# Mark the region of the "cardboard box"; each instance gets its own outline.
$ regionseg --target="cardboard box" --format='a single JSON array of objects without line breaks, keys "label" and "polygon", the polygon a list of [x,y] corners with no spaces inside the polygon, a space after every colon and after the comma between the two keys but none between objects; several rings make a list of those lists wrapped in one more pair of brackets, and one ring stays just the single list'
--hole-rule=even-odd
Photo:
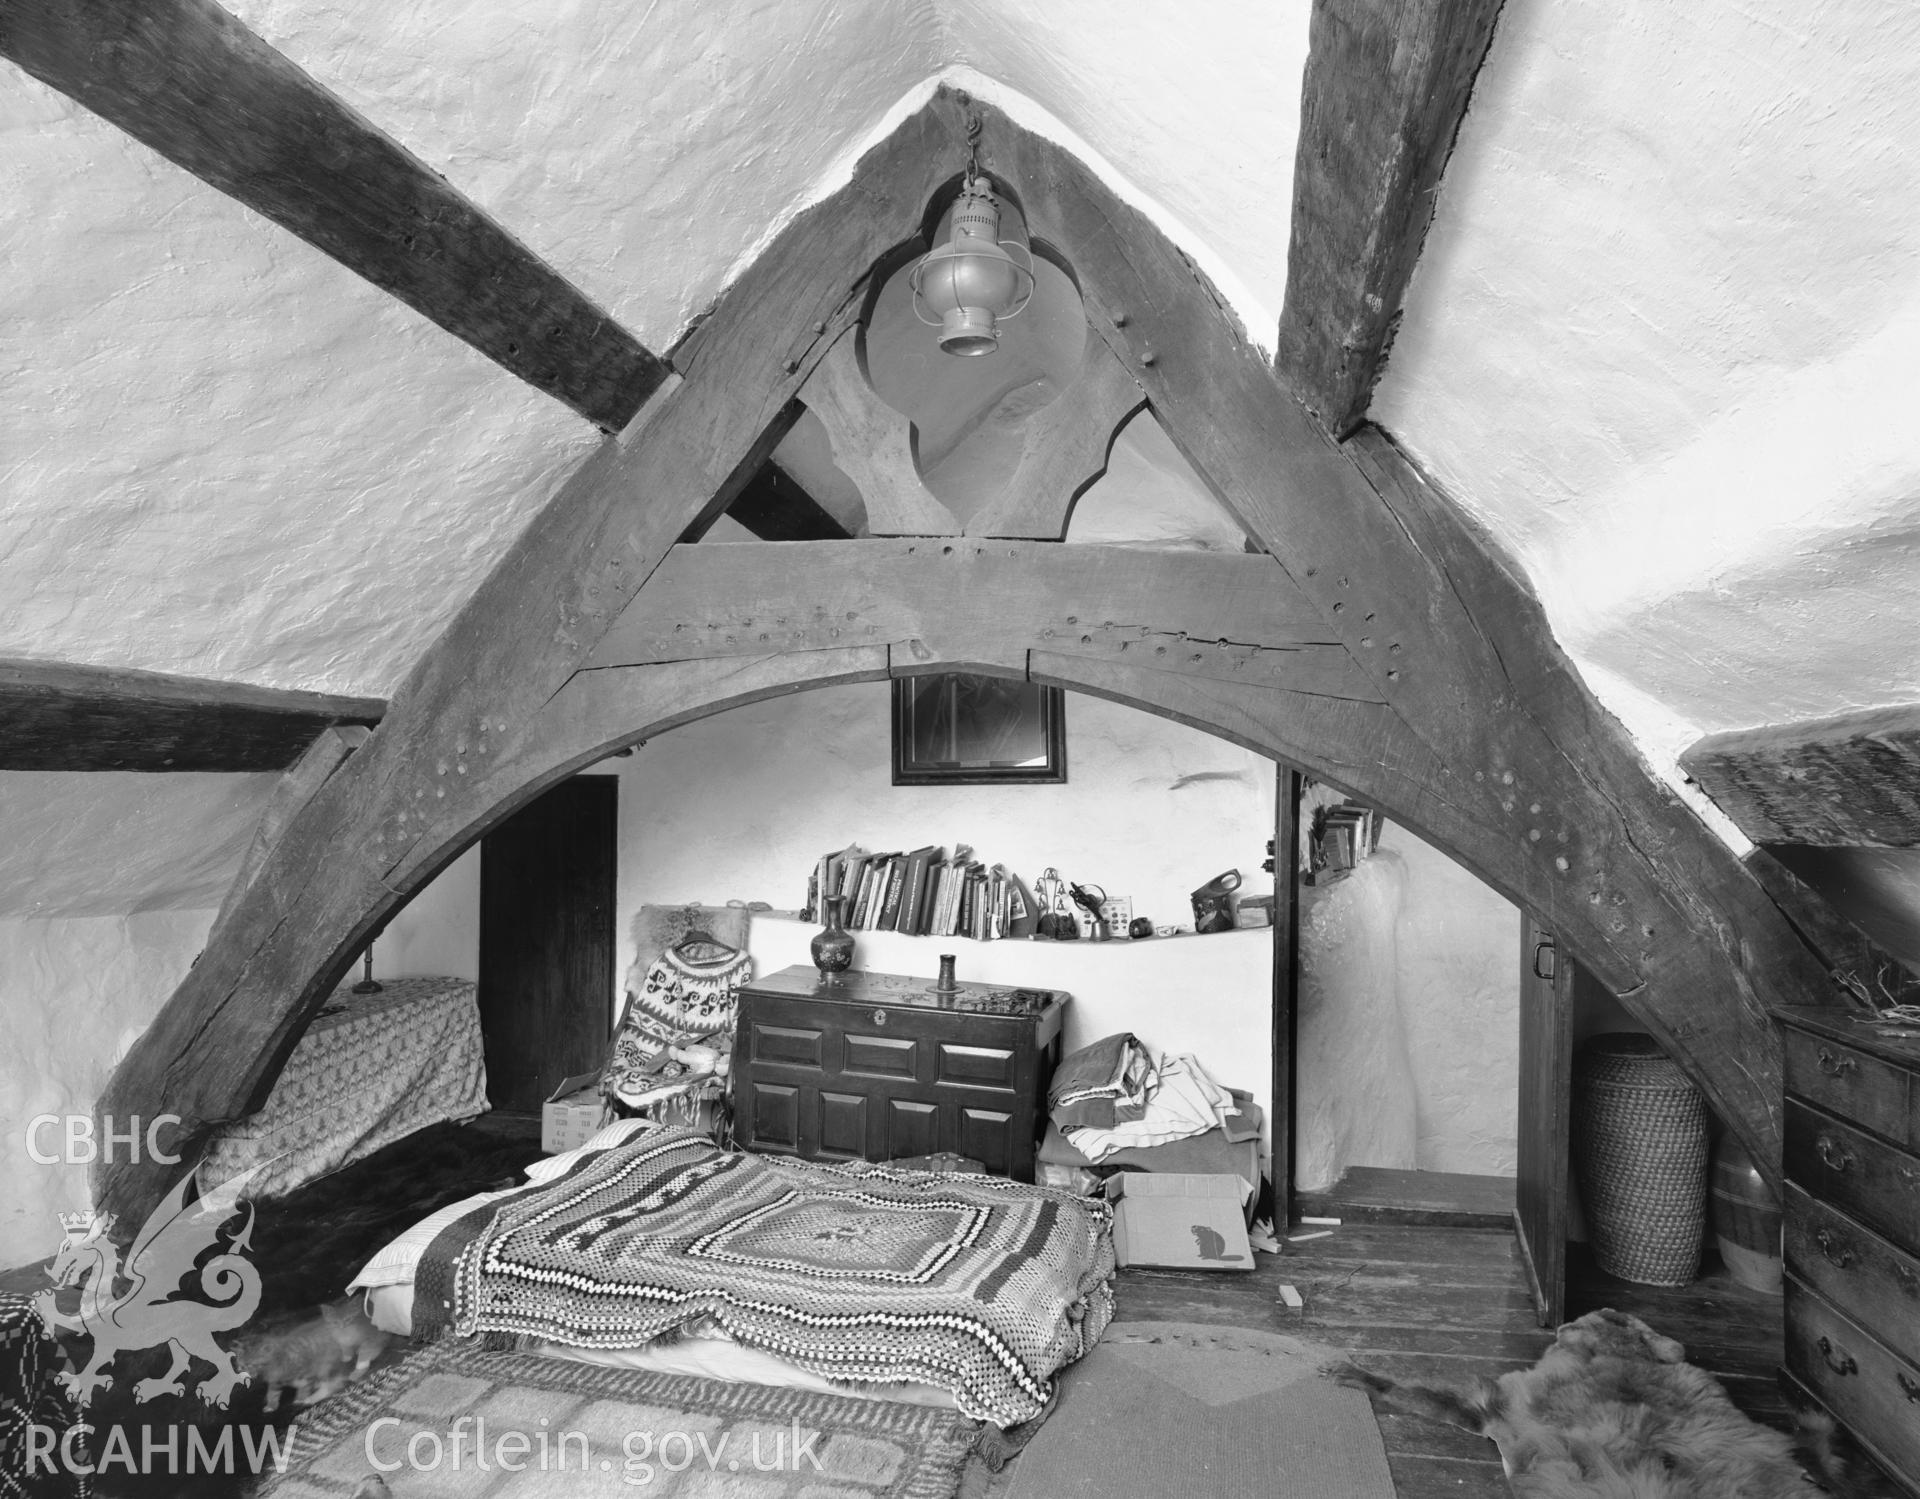
[{"label": "cardboard box", "polygon": [[1243,1183],[1237,1176],[1124,1172],[1107,1180],[1106,1194],[1116,1205],[1114,1236],[1118,1264],[1158,1267],[1249,1271],[1255,1268],[1254,1254],[1247,1237],[1242,1204]]},{"label": "cardboard box", "polygon": [[605,1103],[599,1091],[600,1074],[596,1072],[567,1078],[561,1082],[542,1107],[541,1149],[549,1154],[577,1148],[587,1142],[600,1128],[605,1119]]}]

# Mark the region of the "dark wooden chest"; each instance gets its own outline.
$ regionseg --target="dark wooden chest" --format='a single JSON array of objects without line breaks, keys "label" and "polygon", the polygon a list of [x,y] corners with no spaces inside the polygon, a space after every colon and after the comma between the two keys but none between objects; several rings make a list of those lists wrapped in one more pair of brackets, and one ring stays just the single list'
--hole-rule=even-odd
[{"label": "dark wooden chest", "polygon": [[754,981],[740,991],[733,1091],[736,1139],[747,1150],[816,1159],[885,1161],[942,1152],[971,1157],[995,1173],[1031,1182],[1045,1118],[1046,1091],[1059,1058],[1063,1017],[1070,997],[1057,991],[962,983],[955,995],[934,994],[932,979],[852,971],[824,983],[813,968],[794,966]]},{"label": "dark wooden chest", "polygon": [[1879,1037],[1835,1008],[1800,1008],[1778,1012],[1785,1029],[1786,1356],[1789,1375],[1846,1426],[1907,1488],[1920,1495],[1920,1040]]}]

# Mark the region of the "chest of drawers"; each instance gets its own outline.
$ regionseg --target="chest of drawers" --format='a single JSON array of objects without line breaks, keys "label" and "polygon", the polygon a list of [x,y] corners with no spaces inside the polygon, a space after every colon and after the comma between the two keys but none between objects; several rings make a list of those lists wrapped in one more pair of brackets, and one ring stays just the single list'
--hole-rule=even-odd
[{"label": "chest of drawers", "polygon": [[944,1152],[971,1157],[995,1173],[1031,1182],[1044,1121],[1046,1091],[1059,1056],[1067,994],[965,983],[953,995],[935,995],[927,978],[850,971],[828,984],[810,967],[794,966],[754,981],[740,990],[733,1087],[736,1140],[748,1150],[814,1159],[884,1161]]},{"label": "chest of drawers", "polygon": [[1805,1008],[1779,1011],[1784,1030],[1786,1088],[1785,1169],[1786,1358],[1789,1375],[1848,1428],[1908,1489],[1920,1495],[1920,1040],[1878,1037],[1837,1009]]}]

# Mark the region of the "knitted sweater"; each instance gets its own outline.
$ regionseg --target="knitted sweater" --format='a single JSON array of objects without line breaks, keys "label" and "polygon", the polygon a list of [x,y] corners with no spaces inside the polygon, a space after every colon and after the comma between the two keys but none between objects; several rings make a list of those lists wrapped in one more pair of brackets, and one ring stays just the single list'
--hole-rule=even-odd
[{"label": "knitted sweater", "polygon": [[648,968],[638,991],[630,991],[602,1083],[606,1096],[634,1105],[646,1094],[656,1094],[663,1085],[688,1077],[691,1069],[668,1054],[673,1046],[703,1045],[725,1052],[730,1050],[737,1011],[737,992],[751,972],[748,955],[714,942],[665,950]]}]

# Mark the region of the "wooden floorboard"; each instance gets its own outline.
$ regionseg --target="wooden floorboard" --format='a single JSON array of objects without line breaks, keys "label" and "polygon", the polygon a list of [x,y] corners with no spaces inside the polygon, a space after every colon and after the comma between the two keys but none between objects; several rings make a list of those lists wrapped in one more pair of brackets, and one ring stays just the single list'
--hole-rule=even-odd
[{"label": "wooden floorboard", "polygon": [[[1124,1270],[1117,1286],[1117,1320],[1174,1320],[1281,1332],[1312,1341],[1396,1381],[1457,1386],[1533,1363],[1551,1342],[1552,1333],[1538,1326],[1510,1226],[1496,1230],[1360,1221],[1322,1232],[1307,1224],[1296,1227],[1281,1257],[1261,1255],[1252,1273]],[[1672,1290],[1635,1285],[1601,1274],[1579,1245],[1569,1262],[1568,1317],[1609,1305],[1632,1313],[1686,1344],[1692,1361],[1722,1380],[1735,1404],[1755,1419],[1787,1429],[1791,1414],[1774,1378],[1781,1356],[1781,1301],[1738,1285],[1714,1264],[1691,1286]],[[1509,1491],[1492,1445],[1457,1428],[1382,1410],[1377,1415],[1398,1498],[1505,1496]],[[1295,1311],[1279,1299],[1282,1284],[1298,1288],[1306,1305]]]},{"label": "wooden floorboard", "polygon": [[1325,1191],[1297,1194],[1297,1211],[1304,1217],[1339,1217],[1344,1223],[1366,1221],[1446,1227],[1504,1229],[1511,1224],[1515,1201],[1512,1177],[1357,1166],[1349,1168],[1339,1181]]},{"label": "wooden floorboard", "polygon": [[1395,1452],[1389,1449],[1388,1461],[1398,1499],[1435,1499],[1438,1495],[1451,1499],[1508,1499],[1511,1493],[1498,1460],[1469,1460]]}]

